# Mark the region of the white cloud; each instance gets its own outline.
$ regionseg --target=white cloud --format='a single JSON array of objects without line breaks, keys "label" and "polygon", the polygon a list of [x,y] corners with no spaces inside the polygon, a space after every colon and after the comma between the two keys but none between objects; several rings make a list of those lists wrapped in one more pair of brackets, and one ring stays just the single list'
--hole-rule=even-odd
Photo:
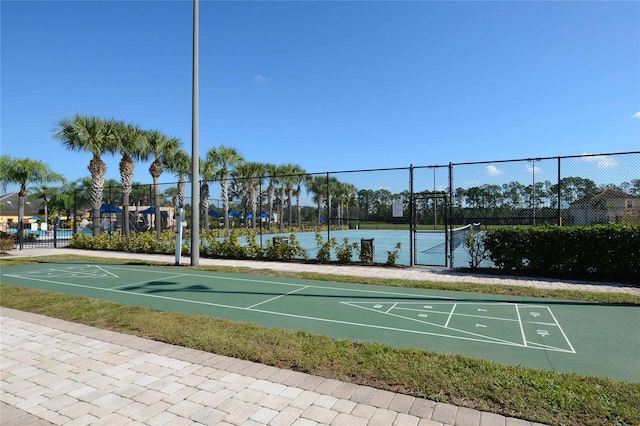
[{"label": "white cloud", "polygon": [[631,116],[631,118],[638,119],[640,119],[640,112],[637,112]]},{"label": "white cloud", "polygon": [[[619,163],[613,158],[609,156],[595,155],[597,156],[589,156],[581,157],[578,161],[596,163],[598,169],[605,169],[612,168],[616,167]],[[588,155],[587,153],[583,155]]]},{"label": "white cloud", "polygon": [[258,75],[254,77],[254,83],[264,83],[266,82],[266,78],[265,77],[261,75]]},{"label": "white cloud", "polygon": [[496,167],[492,165],[490,165],[486,167],[487,174],[491,176],[496,176],[502,174],[503,172]]}]

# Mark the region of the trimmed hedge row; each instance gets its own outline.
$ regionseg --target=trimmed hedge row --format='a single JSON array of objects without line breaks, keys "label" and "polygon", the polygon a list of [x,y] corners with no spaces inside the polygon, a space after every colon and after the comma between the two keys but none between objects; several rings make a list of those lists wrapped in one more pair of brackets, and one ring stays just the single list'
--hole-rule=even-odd
[{"label": "trimmed hedge row", "polygon": [[499,269],[522,271],[533,271],[537,273],[567,273],[583,275],[592,274],[620,278],[640,278],[640,225],[608,224],[604,225],[580,226],[536,226],[532,227],[522,226],[489,229],[483,237],[484,246],[490,253],[490,258]]}]

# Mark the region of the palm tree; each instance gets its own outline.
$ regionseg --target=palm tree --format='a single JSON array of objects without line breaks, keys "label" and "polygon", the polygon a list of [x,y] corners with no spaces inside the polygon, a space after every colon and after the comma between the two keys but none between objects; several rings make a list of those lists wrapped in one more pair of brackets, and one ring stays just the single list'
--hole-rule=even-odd
[{"label": "palm tree", "polygon": [[21,242],[22,240],[24,211],[28,185],[33,183],[38,184],[64,181],[64,177],[54,172],[45,164],[39,161],[27,158],[20,159],[2,155],[0,158],[0,186],[5,192],[8,185],[16,184],[20,186],[18,194],[19,199],[18,212],[18,237]]},{"label": "palm tree", "polygon": [[117,131],[118,123],[112,119],[102,119],[98,117],[76,114],[73,119],[63,118],[56,123],[54,138],[60,141],[68,149],[73,151],[86,152],[93,154],[88,167],[92,178],[91,200],[93,223],[93,234],[97,235],[100,231],[99,217],[104,185],[104,179],[107,169],[106,164],[102,161],[101,156],[106,153],[113,153],[117,146]]},{"label": "palm tree", "polygon": [[350,204],[355,198],[357,194],[357,188],[352,184],[346,183],[342,183],[342,201],[345,208],[345,213],[347,220],[347,225],[350,226],[350,221],[349,208]]},{"label": "palm tree", "polygon": [[163,160],[168,157],[174,156],[181,144],[180,140],[176,138],[169,138],[158,131],[149,131],[146,135],[148,146],[148,151],[141,156],[143,158],[153,156],[154,160],[150,166],[149,171],[152,176],[154,187],[155,228],[157,241],[161,241],[162,225],[160,207],[160,203],[159,178],[163,171]]},{"label": "palm tree", "polygon": [[327,177],[320,175],[316,175],[314,176],[309,176],[306,182],[307,192],[308,193],[312,194],[312,200],[316,202],[318,214],[317,219],[317,225],[320,226],[321,222],[321,217],[322,205],[324,201],[327,194]]},{"label": "palm tree", "polygon": [[117,150],[122,156],[119,164],[119,168],[121,179],[122,193],[123,226],[125,235],[129,237],[130,233],[129,216],[130,196],[132,189],[132,185],[135,165],[134,160],[140,160],[144,158],[146,152],[148,152],[146,132],[141,129],[137,126],[132,124],[119,123],[118,130],[119,135],[118,140]]},{"label": "palm tree", "polygon": [[230,236],[228,215],[229,211],[228,180],[234,168],[244,161],[243,157],[235,148],[223,146],[210,149],[206,155],[207,159],[213,162],[217,167],[217,171],[216,176],[220,181],[222,196],[224,215],[225,236]]},{"label": "palm tree", "polygon": [[177,188],[169,188],[164,191],[164,195],[172,197],[173,201],[174,209],[177,221],[179,221],[178,215],[180,207],[184,209],[186,197],[186,183],[185,176],[190,177],[192,168],[191,156],[183,149],[179,149],[173,156],[168,156],[163,158],[164,164],[168,171],[178,176],[178,181]]},{"label": "palm tree", "polygon": [[275,191],[275,185],[277,182],[277,165],[269,163],[265,165],[265,173],[269,175],[265,177],[268,179],[267,195],[267,199],[269,212],[268,231],[271,232],[271,219],[273,216],[274,199]]},{"label": "palm tree", "polygon": [[292,208],[291,203],[293,189],[295,185],[296,191],[297,222],[299,228],[301,228],[301,185],[305,182],[307,177],[306,172],[301,166],[294,164],[290,169],[291,174],[287,181],[287,185],[289,192],[289,226],[293,226],[292,215]]},{"label": "palm tree", "polygon": [[[274,184],[279,185],[278,210],[278,220],[279,232],[283,233],[284,213],[284,205],[286,192],[288,188],[294,186],[291,182],[292,174],[294,165],[290,164],[285,164],[276,166],[275,171]],[[291,197],[291,191],[289,193]]]},{"label": "palm tree", "polygon": [[[257,210],[257,200],[258,196],[256,186],[260,187],[261,186],[266,167],[265,163],[249,162],[240,163],[236,168],[236,178],[242,182],[242,187],[246,189],[246,200],[251,209],[252,217],[252,227],[255,231],[256,226]],[[245,219],[245,227],[248,226]]]},{"label": "palm tree", "polygon": [[[209,203],[210,191],[208,182],[214,180],[216,175],[217,170],[216,165],[212,159],[207,156],[203,159],[200,159],[199,163],[200,165],[199,169],[202,182],[200,188],[200,202],[201,216],[204,220],[204,227],[205,231],[209,231]],[[192,207],[196,209],[196,206]]]},{"label": "palm tree", "polygon": [[185,176],[190,178],[192,167],[191,156],[183,149],[179,149],[173,156],[168,156],[163,158],[164,164],[168,171],[178,176],[177,195],[177,203],[178,207],[184,207],[186,198],[186,183]]}]

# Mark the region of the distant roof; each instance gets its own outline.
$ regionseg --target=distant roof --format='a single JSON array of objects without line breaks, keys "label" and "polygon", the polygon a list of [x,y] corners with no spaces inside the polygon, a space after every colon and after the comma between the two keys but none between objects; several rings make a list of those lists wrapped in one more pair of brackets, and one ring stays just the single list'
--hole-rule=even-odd
[{"label": "distant roof", "polygon": [[[4,215],[17,215],[18,213],[19,197],[18,192],[12,192],[0,195],[0,212]],[[37,213],[44,208],[42,199],[32,199],[27,196],[25,200],[25,217],[31,216]]]},{"label": "distant roof", "polygon": [[634,195],[628,194],[617,190],[607,189],[595,195],[581,198],[571,204],[579,204],[587,201],[603,199],[640,199],[640,197]]}]

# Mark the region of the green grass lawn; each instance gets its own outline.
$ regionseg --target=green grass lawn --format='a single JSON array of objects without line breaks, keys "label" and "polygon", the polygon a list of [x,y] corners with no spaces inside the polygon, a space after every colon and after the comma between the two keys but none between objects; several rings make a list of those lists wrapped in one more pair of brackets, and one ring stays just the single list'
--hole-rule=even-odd
[{"label": "green grass lawn", "polygon": [[[37,290],[2,284],[0,288],[0,305],[148,338],[160,341],[325,377],[379,388],[471,408],[553,425],[640,425],[640,384],[624,382],[598,377],[554,372],[503,365],[480,359],[449,354],[443,355],[424,350],[395,349],[386,345],[338,340],[306,332],[271,328],[201,316],[192,316]],[[289,273],[241,268],[200,267],[205,270],[284,276],[310,279],[476,292],[616,303],[636,304],[640,310],[640,297],[620,294],[544,290],[531,288],[362,278],[306,273]],[[152,264],[147,262],[83,257],[66,255],[52,257],[12,259],[0,259],[0,267],[36,262],[69,260],[106,261],[110,263]]]}]

